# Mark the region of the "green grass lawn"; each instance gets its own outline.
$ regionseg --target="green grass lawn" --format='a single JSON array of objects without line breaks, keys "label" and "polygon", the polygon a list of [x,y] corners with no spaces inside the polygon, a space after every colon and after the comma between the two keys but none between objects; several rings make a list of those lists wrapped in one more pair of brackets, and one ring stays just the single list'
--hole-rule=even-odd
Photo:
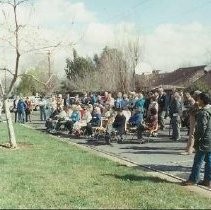
[{"label": "green grass lawn", "polygon": [[[0,148],[0,208],[211,208],[211,199],[200,197],[198,194],[192,193],[180,186],[149,175],[139,170],[125,167],[111,161],[79,149],[64,142],[60,142],[45,134],[16,125],[16,132],[18,141],[22,146],[17,150],[11,150],[4,148]],[[0,123],[0,143],[5,143],[7,141],[5,124]]]}]

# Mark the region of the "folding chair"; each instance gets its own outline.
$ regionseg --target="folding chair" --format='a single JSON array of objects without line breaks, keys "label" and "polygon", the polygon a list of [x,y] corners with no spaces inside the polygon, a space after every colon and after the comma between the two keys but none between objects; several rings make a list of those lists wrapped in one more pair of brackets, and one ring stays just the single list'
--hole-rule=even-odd
[{"label": "folding chair", "polygon": [[101,118],[101,121],[99,126],[93,127],[92,126],[93,132],[93,138],[97,140],[99,140],[99,137],[104,134],[105,134],[106,130],[107,129],[103,126],[104,118]]}]

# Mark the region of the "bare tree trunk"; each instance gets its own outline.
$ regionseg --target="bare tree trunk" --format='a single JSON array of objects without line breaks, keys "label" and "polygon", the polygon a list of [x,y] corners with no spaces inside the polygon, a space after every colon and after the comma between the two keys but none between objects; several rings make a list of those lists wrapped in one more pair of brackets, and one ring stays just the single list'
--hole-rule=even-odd
[{"label": "bare tree trunk", "polygon": [[11,114],[9,109],[7,97],[5,95],[5,91],[2,85],[1,78],[0,81],[0,90],[3,96],[3,99],[5,111],[7,126],[9,138],[9,141],[11,148],[16,148],[17,146],[15,134],[13,125],[12,120]]},{"label": "bare tree trunk", "polygon": [[8,104],[8,100],[6,99],[4,99],[4,102],[5,112],[7,125],[9,137],[9,141],[11,148],[15,148],[17,147],[16,138],[13,125],[12,120],[11,114],[9,108]]}]

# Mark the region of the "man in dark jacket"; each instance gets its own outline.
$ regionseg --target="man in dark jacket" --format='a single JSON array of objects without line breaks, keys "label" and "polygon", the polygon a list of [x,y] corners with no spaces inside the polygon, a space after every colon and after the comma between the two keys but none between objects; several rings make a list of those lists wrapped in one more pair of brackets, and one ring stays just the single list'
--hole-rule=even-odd
[{"label": "man in dark jacket", "polygon": [[181,118],[183,105],[182,104],[180,94],[179,96],[178,92],[175,92],[173,98],[173,99],[170,105],[170,109],[169,112],[171,120],[172,130],[172,135],[171,140],[172,138],[175,142],[176,141],[180,140],[180,132]]},{"label": "man in dark jacket", "polygon": [[[200,95],[199,93],[198,104],[201,108],[199,111],[196,116],[196,128],[194,138],[195,136],[195,142],[194,146],[196,153],[194,159],[194,161],[191,174],[188,180],[182,183],[184,186],[198,184],[206,186],[210,188],[211,188],[211,111],[210,98],[208,94],[202,93]],[[200,172],[203,161],[205,161],[204,178],[203,182],[199,182],[200,176]]]},{"label": "man in dark jacket", "polygon": [[158,112],[158,122],[161,130],[164,130],[165,126],[164,117],[165,119],[166,111],[166,95],[163,90],[163,88],[159,88],[158,93],[159,93],[158,102],[159,107]]}]

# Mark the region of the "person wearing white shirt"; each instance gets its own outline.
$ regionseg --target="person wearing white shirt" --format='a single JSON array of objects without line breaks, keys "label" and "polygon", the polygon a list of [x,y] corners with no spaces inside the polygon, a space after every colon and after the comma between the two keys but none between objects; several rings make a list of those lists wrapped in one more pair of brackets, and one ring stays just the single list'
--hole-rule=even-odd
[{"label": "person wearing white shirt", "polygon": [[41,97],[41,99],[39,103],[40,111],[40,120],[42,121],[46,121],[47,117],[46,116],[46,107],[47,103],[45,99],[43,98],[45,97]]}]

